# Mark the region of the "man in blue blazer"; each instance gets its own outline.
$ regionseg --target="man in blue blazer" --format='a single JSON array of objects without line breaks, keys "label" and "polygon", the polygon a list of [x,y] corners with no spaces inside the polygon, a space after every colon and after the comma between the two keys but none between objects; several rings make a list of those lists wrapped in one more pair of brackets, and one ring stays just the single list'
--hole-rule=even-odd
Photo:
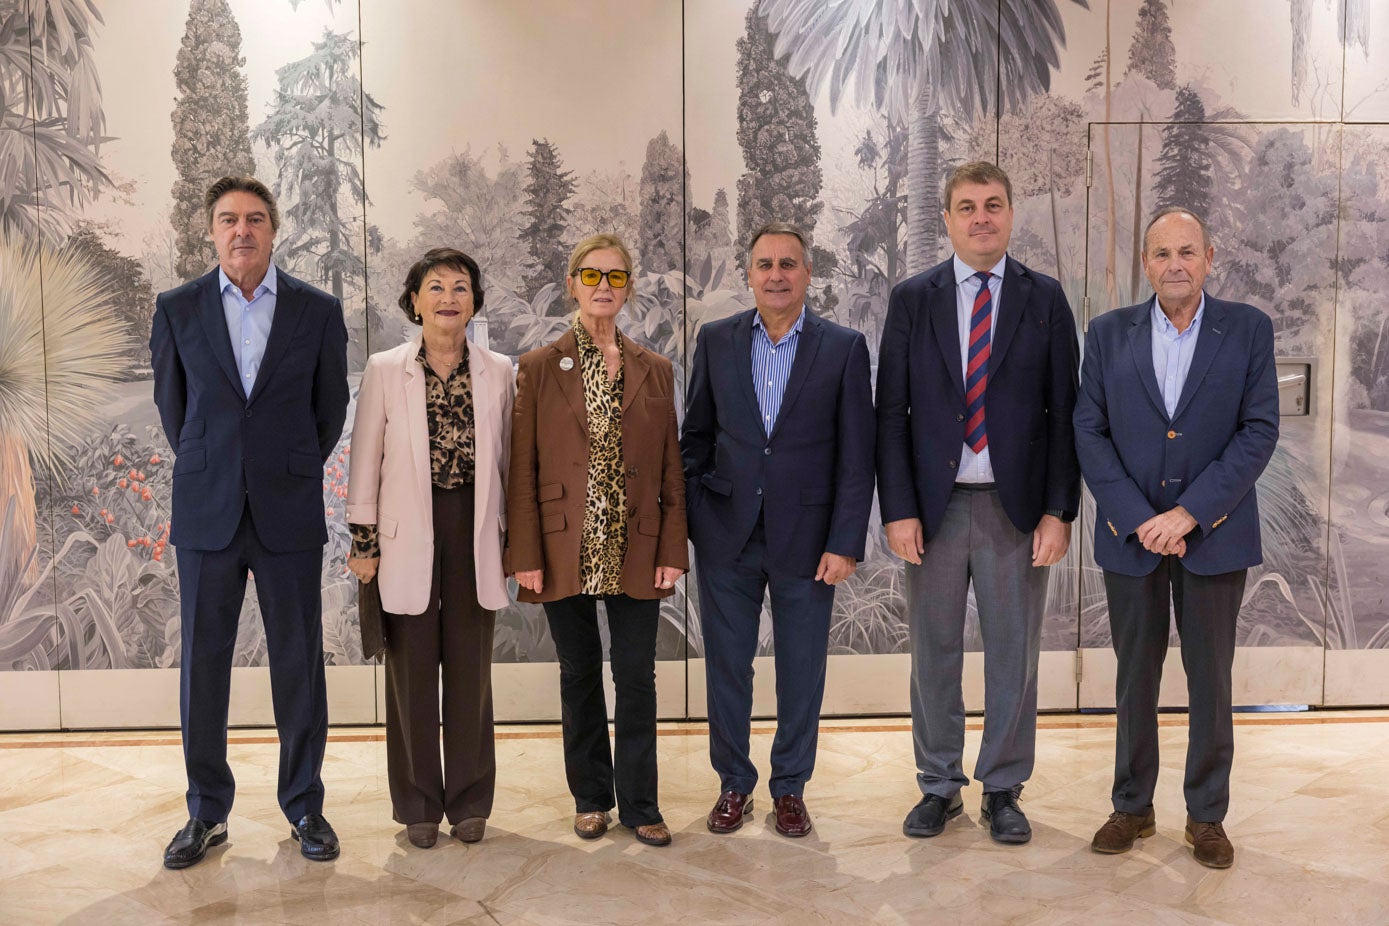
[{"label": "man in blue blazer", "polygon": [[906,562],[906,591],[912,655],[911,700],[918,785],[923,796],[904,821],[903,832],[912,837],[935,837],[964,807],[959,791],[970,782],[961,767],[964,740],[963,643],[969,587],[973,585],[985,651],[985,711],[983,740],[973,773],[985,790],[981,816],[995,841],[1014,845],[1030,841],[1031,827],[1017,800],[1034,767],[1038,663],[1049,567],[1065,555],[1078,506],[1080,482],[1071,422],[1075,398],[1078,346],[1073,314],[1058,282],[1006,256],[1012,224],[1011,184],[1003,170],[988,162],[971,162],[958,167],[945,184],[943,216],[955,256],[893,288],[882,336],[877,385],[879,503],[890,549]]},{"label": "man in blue blazer", "polygon": [[1153,797],[1159,765],[1157,712],[1159,683],[1169,636],[1169,607],[1174,610],[1189,693],[1189,743],[1185,773],[1186,837],[1198,862],[1217,869],[1231,866],[1234,852],[1222,824],[1228,805],[1233,745],[1231,679],[1237,620],[1248,568],[1262,562],[1256,483],[1275,449],[1279,428],[1272,321],[1255,307],[1210,297],[1201,289],[1215,254],[1204,221],[1187,209],[1161,210],[1145,230],[1142,261],[1155,298],[1104,314],[1089,325],[1074,425],[1082,473],[1096,501],[1095,558],[1104,575],[1117,668],[1117,740],[1112,814],[1091,842],[1097,852],[1119,854],[1155,831]]},{"label": "man in blue blazer", "polygon": [[874,421],[867,346],[862,334],[810,315],[803,305],[811,276],[809,244],[801,231],[783,222],[760,228],[749,243],[748,279],[758,307],[703,326],[696,343],[681,443],[687,482],[687,518],[696,556],[706,671],[711,761],[721,780],[721,793],[706,822],[711,832],[726,833],[738,829],[751,809],[757,771],[749,757],[753,668],[764,594],[770,591],[775,651],[778,726],[771,752],[771,787],[777,831],[789,837],[805,836],[813,827],[802,796],[814,767],[834,586],[851,576],[864,552],[873,488]]},{"label": "man in blue blazer", "polygon": [[181,869],[200,862],[209,846],[225,843],[235,784],[225,755],[231,664],[248,571],[254,574],[270,663],[274,711],[281,744],[278,797],[305,858],[330,861],[340,853],[336,835],[322,815],[323,789],[320,773],[326,741],[327,715],[321,629],[321,561],[327,538],[322,491],[323,465],[342,432],[348,401],[345,328],[340,300],[276,270],[270,258],[279,220],[272,193],[253,178],[225,177],[213,184],[204,197],[210,232],[218,254],[219,269],[157,297],[150,343],[154,375],[154,398],[165,433],[174,452],[171,542],[176,548],[181,591],[181,713],[190,818],[165,850],[164,866]]}]

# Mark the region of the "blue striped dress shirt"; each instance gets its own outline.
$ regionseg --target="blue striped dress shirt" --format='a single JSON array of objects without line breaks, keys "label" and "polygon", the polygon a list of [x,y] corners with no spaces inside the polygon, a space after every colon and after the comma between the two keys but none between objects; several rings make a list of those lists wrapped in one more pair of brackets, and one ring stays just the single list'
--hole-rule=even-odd
[{"label": "blue striped dress shirt", "polygon": [[219,269],[219,284],[227,327],[244,394],[248,397],[252,391],[266,347],[277,299],[277,275],[275,266],[271,264],[263,280],[254,291],[252,299],[248,301],[238,286],[232,283],[223,270]]},{"label": "blue striped dress shirt", "polygon": [[753,382],[765,432],[769,436],[773,430],[794,361],[805,314],[804,305],[791,329],[776,343],[772,343],[759,313],[754,313],[751,355]]},{"label": "blue striped dress shirt", "polygon": [[1160,307],[1156,295],[1151,308],[1152,332],[1152,356],[1155,375],[1169,420],[1173,416],[1191,367],[1203,317],[1205,298],[1203,293],[1193,320],[1186,330],[1179,333]]}]

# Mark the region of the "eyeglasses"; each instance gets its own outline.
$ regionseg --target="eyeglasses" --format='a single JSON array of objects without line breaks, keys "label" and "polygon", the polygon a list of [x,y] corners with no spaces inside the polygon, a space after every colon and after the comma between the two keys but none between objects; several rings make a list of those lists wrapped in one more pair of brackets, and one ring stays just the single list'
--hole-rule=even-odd
[{"label": "eyeglasses", "polygon": [[627,286],[631,275],[627,270],[615,269],[604,272],[594,268],[584,268],[577,269],[576,274],[583,285],[597,287],[605,277],[612,288],[621,290]]}]

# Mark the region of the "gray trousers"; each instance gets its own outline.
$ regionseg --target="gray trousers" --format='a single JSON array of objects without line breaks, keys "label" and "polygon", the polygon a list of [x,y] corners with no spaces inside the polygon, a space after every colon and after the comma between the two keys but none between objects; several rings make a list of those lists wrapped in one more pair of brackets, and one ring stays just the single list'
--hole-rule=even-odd
[{"label": "gray trousers", "polygon": [[962,768],[965,722],[962,688],[964,630],[969,586],[973,582],[985,654],[985,713],[983,739],[974,774],[988,792],[1016,789],[1032,775],[1035,753],[1038,655],[1049,567],[1032,567],[1032,533],[1019,531],[1008,518],[994,490],[956,486],[937,533],[926,545],[922,565],[906,564],[906,585],[912,656],[911,703],[918,785],[923,794],[951,798],[970,782]]}]

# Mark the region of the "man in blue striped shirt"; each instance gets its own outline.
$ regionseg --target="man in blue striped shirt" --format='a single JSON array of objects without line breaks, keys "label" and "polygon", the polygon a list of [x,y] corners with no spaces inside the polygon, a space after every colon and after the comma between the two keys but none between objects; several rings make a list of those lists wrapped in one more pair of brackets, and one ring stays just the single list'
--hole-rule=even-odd
[{"label": "man in blue striped shirt", "polygon": [[770,591],[775,654],[778,730],[772,747],[770,788],[778,832],[791,838],[811,832],[802,792],[813,771],[834,586],[851,576],[863,555],[874,481],[874,424],[867,345],[862,335],[809,314],[804,305],[812,271],[807,240],[795,226],[775,222],[759,230],[750,241],[748,275],[757,308],[703,326],[697,339],[681,444],[687,480],[687,514],[696,556],[706,669],[711,762],[721,778],[721,793],[706,823],[712,833],[734,832],[752,809],[751,793],[759,775],[749,757],[752,680],[764,596]]}]

